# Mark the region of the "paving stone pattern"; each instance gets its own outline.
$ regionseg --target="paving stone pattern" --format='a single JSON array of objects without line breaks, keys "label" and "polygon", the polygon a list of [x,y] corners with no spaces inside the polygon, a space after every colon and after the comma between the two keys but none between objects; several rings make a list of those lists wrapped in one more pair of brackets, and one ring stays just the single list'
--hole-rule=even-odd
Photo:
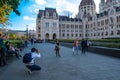
[{"label": "paving stone pattern", "polygon": [[[45,43],[38,43],[34,45],[36,46],[35,47],[40,50],[40,52],[42,56],[42,58],[36,60],[36,64],[40,65],[42,68],[42,70],[37,72],[33,72],[30,76],[27,72],[27,69],[26,69],[24,64],[22,63],[22,59],[19,60],[17,59],[11,63],[6,67],[5,67],[4,71],[1,71],[0,69],[0,80],[120,80],[120,59],[118,59],[101,55],[96,54],[88,52],[86,52],[86,55],[82,55],[80,50],[79,53],[79,54],[74,56],[73,54],[72,56],[72,48],[68,48],[63,46],[60,46],[60,51],[61,57],[59,58],[55,56],[54,45],[55,44]],[[22,52],[22,54],[23,54],[30,51],[31,47],[30,45],[29,47],[24,49]]]}]

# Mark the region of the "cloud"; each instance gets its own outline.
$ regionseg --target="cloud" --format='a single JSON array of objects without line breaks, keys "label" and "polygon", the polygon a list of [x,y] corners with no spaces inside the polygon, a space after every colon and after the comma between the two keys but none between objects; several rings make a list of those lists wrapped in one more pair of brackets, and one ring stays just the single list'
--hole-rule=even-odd
[{"label": "cloud", "polygon": [[[74,0],[76,1],[70,0],[61,0],[63,1],[59,0],[53,0],[49,2],[48,0],[47,2],[44,0],[34,0],[36,4],[31,5],[29,8],[30,13],[34,14],[34,15],[38,14],[39,9],[43,9],[43,11],[45,7],[56,8],[57,11],[59,15],[68,15],[69,12],[70,17],[75,17],[77,15],[79,7],[81,0]],[[96,5],[97,4],[96,8],[97,6],[97,11],[98,13],[98,3],[101,1],[96,2],[95,0]]]},{"label": "cloud", "polygon": [[[39,9],[43,9],[43,11],[45,7],[56,8],[57,11],[59,15],[69,15],[65,13],[69,12],[67,13],[69,13],[71,17],[75,17],[75,16],[78,12],[78,8],[80,1],[79,0],[73,1],[75,2],[67,0],[61,0],[63,1],[59,0],[53,0],[49,2],[46,2],[44,0],[36,0],[34,1],[38,4],[34,4],[32,5],[28,8],[30,12],[30,13],[34,14],[38,14]],[[42,4],[44,1],[45,3],[43,4],[45,5],[38,5],[41,3]]]},{"label": "cloud", "polygon": [[99,12],[99,6],[100,0],[94,0],[96,5],[96,11]]},{"label": "cloud", "polygon": [[37,4],[41,4],[42,5],[46,4],[46,1],[44,0],[35,0],[36,5]]},{"label": "cloud", "polygon": [[65,0],[63,1],[57,0],[56,4],[56,8],[58,12],[59,13],[63,13],[63,11],[68,11],[69,12],[71,17],[75,17],[75,16],[78,12],[78,8],[77,4],[80,5],[78,3],[76,4],[72,2]]},{"label": "cloud", "polygon": [[39,9],[34,9],[34,13],[38,14]]},{"label": "cloud", "polygon": [[36,23],[32,23],[28,25],[28,29],[31,30],[36,30]]},{"label": "cloud", "polygon": [[44,9],[45,7],[43,4],[42,6],[37,4],[34,4],[30,6],[29,5],[28,10],[31,14],[36,15],[38,14],[40,8]]},{"label": "cloud", "polygon": [[26,20],[34,20],[36,19],[28,16],[24,16],[23,19]]}]

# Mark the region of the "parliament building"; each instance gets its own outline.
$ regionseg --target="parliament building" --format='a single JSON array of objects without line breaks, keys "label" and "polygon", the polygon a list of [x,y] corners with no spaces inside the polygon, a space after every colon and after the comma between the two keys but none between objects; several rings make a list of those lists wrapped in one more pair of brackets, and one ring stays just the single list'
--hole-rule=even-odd
[{"label": "parliament building", "polygon": [[76,38],[80,39],[84,38],[85,39],[93,39],[110,38],[120,38],[120,0],[101,0],[99,4],[99,13],[96,12],[96,5],[94,1],[95,0],[81,0],[81,1],[78,8],[78,14],[73,18],[72,18],[68,16],[64,16],[58,15],[57,10],[54,8],[45,8],[45,10],[39,10],[38,15],[37,13],[36,26],[36,30],[37,34],[36,38],[39,39],[43,40],[44,39],[76,39]]}]

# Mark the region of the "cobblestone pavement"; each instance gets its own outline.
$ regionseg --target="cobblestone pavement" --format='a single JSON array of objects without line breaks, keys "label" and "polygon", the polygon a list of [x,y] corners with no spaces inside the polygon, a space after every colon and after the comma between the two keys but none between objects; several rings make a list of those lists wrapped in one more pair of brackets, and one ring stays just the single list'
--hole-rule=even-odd
[{"label": "cobblestone pavement", "polygon": [[[42,70],[37,72],[34,72],[30,75],[28,75],[27,71],[23,63],[22,64],[22,59],[19,60],[17,59],[11,63],[6,67],[5,67],[4,71],[0,71],[3,74],[0,74],[0,80],[120,80],[120,59],[118,59],[110,57],[100,55],[87,52],[86,55],[82,55],[80,51],[79,54],[74,56],[72,54],[72,49],[70,48],[65,47],[61,46],[60,48],[60,52],[61,56],[62,57],[58,58],[55,56],[54,48],[54,44],[44,43],[40,43],[35,45],[35,47],[39,49],[42,56],[42,58],[36,60],[36,63],[42,67]],[[22,54],[28,52],[29,52],[31,47],[29,45],[29,47],[23,50],[22,53]]]}]

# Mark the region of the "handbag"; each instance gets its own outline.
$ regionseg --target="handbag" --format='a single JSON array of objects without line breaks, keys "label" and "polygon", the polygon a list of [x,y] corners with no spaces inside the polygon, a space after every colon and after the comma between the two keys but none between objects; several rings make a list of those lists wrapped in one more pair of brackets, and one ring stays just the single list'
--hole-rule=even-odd
[{"label": "handbag", "polygon": [[73,51],[74,53],[75,49],[73,46]]}]

